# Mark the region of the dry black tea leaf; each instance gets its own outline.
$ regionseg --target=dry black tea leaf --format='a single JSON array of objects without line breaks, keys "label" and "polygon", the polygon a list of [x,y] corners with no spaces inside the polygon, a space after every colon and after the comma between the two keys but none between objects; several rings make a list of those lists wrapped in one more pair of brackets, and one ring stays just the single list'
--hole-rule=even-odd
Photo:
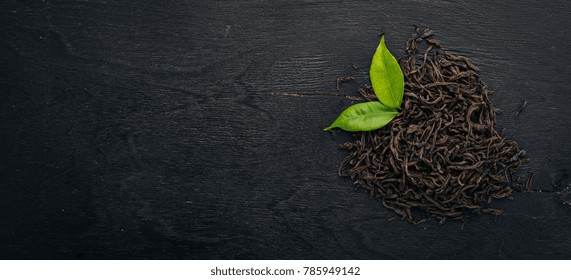
[{"label": "dry black tea leaf", "polygon": [[[340,176],[349,176],[355,181],[355,185],[364,189],[371,195],[381,200],[382,204],[406,220],[415,223],[434,218],[442,222],[451,219],[463,219],[466,213],[473,212],[499,215],[501,210],[488,207],[491,200],[509,197],[512,192],[511,184],[512,173],[520,167],[525,159],[525,152],[519,148],[516,142],[499,134],[496,129],[496,114],[499,110],[489,100],[491,92],[478,74],[479,69],[466,58],[443,50],[440,42],[432,39],[432,30],[418,28],[406,44],[406,55],[400,61],[404,76],[404,94],[402,112],[381,129],[365,132],[355,133],[356,140],[342,145],[351,152],[342,162],[339,171]],[[363,97],[372,95],[370,86],[366,85],[358,90]]]}]

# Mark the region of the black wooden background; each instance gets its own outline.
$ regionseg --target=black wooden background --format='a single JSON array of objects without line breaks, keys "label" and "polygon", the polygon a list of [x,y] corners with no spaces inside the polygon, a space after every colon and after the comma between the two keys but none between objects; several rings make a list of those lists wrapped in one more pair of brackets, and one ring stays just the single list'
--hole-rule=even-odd
[{"label": "black wooden background", "polygon": [[[0,258],[17,259],[173,259],[293,259],[374,259],[571,258],[571,209],[553,194],[570,187],[571,147],[571,2],[567,1],[261,1],[158,1],[2,0],[0,8]],[[481,76],[495,92],[493,102],[505,112],[499,119],[499,127],[527,151],[530,159],[523,176],[534,171],[533,193],[514,193],[513,198],[495,204],[506,211],[501,217],[471,215],[463,231],[458,223],[412,225],[402,221],[386,221],[393,215],[346,179],[337,176],[338,163],[347,153],[337,147],[352,136],[343,132],[336,138],[322,131],[352,101],[338,95],[355,95],[356,82],[343,84],[339,93],[335,89],[335,78],[352,74],[364,79],[381,31],[386,33],[388,46],[398,57],[415,24],[432,27],[448,49],[469,57],[481,68]],[[529,107],[519,115],[515,112],[526,100]],[[350,68],[352,62],[360,66],[356,72]]]}]

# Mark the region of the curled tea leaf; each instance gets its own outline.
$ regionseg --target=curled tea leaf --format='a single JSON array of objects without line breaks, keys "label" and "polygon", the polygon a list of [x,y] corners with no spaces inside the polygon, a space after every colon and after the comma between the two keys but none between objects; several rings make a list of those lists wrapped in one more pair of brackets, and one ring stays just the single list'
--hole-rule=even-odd
[{"label": "curled tea leaf", "polygon": [[404,93],[404,77],[401,69],[395,57],[390,53],[385,44],[384,36],[382,36],[381,41],[373,57],[369,73],[372,86],[375,93],[380,102],[391,108],[400,109]]},{"label": "curled tea leaf", "polygon": [[399,112],[394,109],[388,107],[377,101],[371,101],[352,105],[343,111],[331,125],[323,130],[326,131],[337,127],[347,131],[355,132],[356,131],[370,131],[381,128],[390,122]]}]

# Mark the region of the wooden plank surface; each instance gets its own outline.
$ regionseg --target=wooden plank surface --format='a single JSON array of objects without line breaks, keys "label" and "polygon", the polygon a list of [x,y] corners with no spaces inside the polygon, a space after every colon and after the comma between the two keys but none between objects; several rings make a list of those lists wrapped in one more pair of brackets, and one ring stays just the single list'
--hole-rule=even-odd
[{"label": "wooden plank surface", "polygon": [[[163,259],[181,258],[260,259],[370,258],[375,259],[571,258],[571,211],[553,193],[571,187],[571,151],[569,125],[571,119],[570,46],[571,4],[565,1],[482,1],[474,4],[463,1],[100,1],[47,1],[24,3],[6,0],[0,4],[0,119],[0,259],[144,258]],[[321,130],[344,108],[355,101],[341,97],[355,94],[356,82],[344,84],[337,93],[334,79],[350,74],[364,80],[380,32],[386,33],[388,46],[398,57],[415,24],[432,27],[448,49],[469,57],[481,68],[481,76],[494,91],[493,102],[504,111],[498,123],[508,137],[517,140],[530,157],[524,172],[534,171],[533,193],[516,193],[512,199],[498,202],[505,216],[471,216],[462,231],[458,223],[411,225],[402,221],[386,221],[392,214],[335,172],[346,152],[337,147],[352,136],[343,132],[335,138]],[[525,100],[530,105],[519,115],[515,113]],[[350,68],[352,62],[360,66],[356,72]]]}]

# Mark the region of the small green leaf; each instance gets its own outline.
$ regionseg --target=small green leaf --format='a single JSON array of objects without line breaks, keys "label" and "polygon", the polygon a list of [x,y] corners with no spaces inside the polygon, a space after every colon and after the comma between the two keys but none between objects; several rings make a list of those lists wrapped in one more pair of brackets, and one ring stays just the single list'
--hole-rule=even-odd
[{"label": "small green leaf", "polygon": [[358,131],[370,131],[381,128],[391,121],[395,117],[398,112],[394,109],[388,107],[377,101],[373,101],[369,102],[359,103],[351,106],[344,110],[330,126],[323,130],[326,131],[336,127],[340,128],[344,130],[353,132]]},{"label": "small green leaf", "polygon": [[373,57],[370,69],[370,78],[373,89],[377,97],[382,103],[391,108],[400,109],[404,93],[404,79],[402,71],[397,61],[387,48],[385,44],[384,36],[382,36],[381,41]]}]

